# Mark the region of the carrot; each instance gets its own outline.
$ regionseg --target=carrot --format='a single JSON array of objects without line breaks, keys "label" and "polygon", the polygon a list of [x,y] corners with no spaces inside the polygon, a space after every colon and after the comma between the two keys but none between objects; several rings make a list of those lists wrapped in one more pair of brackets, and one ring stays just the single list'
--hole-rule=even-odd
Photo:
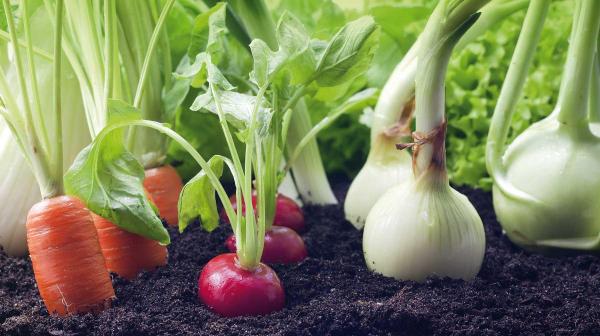
[{"label": "carrot", "polygon": [[79,199],[68,196],[60,196],[43,200],[32,207],[28,214],[26,226],[27,232],[27,241],[35,277],[40,294],[49,312],[64,316],[72,314],[90,312],[98,312],[110,306],[111,301],[115,296],[109,273],[106,268],[90,212]]},{"label": "carrot", "polygon": [[178,201],[180,193],[183,187],[182,181],[176,170],[171,165],[166,165],[155,168],[147,169],[145,173],[144,188],[150,193],[151,197],[158,209],[161,217],[166,221],[168,225],[177,226],[178,222]]},{"label": "carrot", "polygon": [[118,227],[108,220],[102,217],[92,213],[93,220],[97,231],[100,244],[105,260],[107,269],[129,280],[136,278],[141,271],[150,271],[166,264],[167,260],[167,248],[155,241],[126,231]]}]

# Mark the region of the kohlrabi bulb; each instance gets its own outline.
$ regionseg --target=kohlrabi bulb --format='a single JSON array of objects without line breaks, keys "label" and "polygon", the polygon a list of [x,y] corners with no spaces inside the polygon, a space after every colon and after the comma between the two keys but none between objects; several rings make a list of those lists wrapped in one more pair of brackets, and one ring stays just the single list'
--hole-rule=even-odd
[{"label": "kohlrabi bulb", "polygon": [[600,139],[585,128],[562,124],[552,116],[526,129],[508,148],[503,159],[506,170],[506,181],[531,196],[539,202],[526,202],[507,195],[495,185],[493,192],[494,205],[497,216],[504,230],[511,240],[519,245],[533,249],[548,247],[559,247],[577,249],[588,249],[597,245],[600,232]]},{"label": "kohlrabi bulb", "polygon": [[469,280],[476,276],[481,266],[485,248],[485,235],[481,219],[469,200],[448,185],[447,180],[439,181],[437,176],[432,179],[428,174],[434,174],[430,171],[418,181],[411,178],[391,188],[378,200],[367,217],[363,239],[363,250],[367,266],[372,271],[401,280],[423,281],[430,276],[447,277]]},{"label": "kohlrabi bulb", "polygon": [[393,142],[387,142],[384,144],[373,144],[379,148],[374,147],[365,164],[353,181],[348,191],[344,205],[345,218],[358,229],[362,229],[368,214],[371,209],[380,196],[393,186],[412,177],[411,158],[409,152],[397,150]]}]

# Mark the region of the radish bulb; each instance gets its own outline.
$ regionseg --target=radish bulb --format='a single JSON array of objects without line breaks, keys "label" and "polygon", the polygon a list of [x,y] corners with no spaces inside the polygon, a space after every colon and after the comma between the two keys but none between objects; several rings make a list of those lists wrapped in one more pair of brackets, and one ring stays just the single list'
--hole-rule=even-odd
[{"label": "radish bulb", "polygon": [[[422,281],[431,276],[445,276],[468,280],[476,276],[482,263],[485,247],[485,237],[482,222],[476,211],[467,198],[450,187],[446,171],[445,156],[444,81],[448,62],[453,48],[458,40],[478,18],[477,10],[484,4],[480,1],[464,1],[459,5],[449,6],[448,1],[442,1],[435,9],[427,24],[420,43],[416,83],[416,122],[417,132],[413,133],[414,143],[397,146],[401,148],[413,147],[413,176],[398,184],[380,197],[368,215],[364,229],[363,250],[367,266],[370,270],[396,279]],[[454,13],[458,13],[453,20],[447,19]]]},{"label": "radish bulb", "polygon": [[[305,259],[308,255],[303,239],[293,230],[289,228],[281,226],[273,226],[265,233],[264,246],[261,262],[269,264],[290,264],[297,263]],[[237,250],[236,245],[236,240],[235,235],[230,235],[225,244],[230,252],[234,252]]]},{"label": "radish bulb", "polygon": [[[501,95],[495,111],[488,139],[488,169],[494,180],[494,207],[502,227],[513,242],[525,248],[543,252],[551,249],[592,250],[600,249],[600,168],[600,136],[593,134],[591,124],[593,110],[589,109],[591,81],[598,81],[592,75],[594,71],[594,56],[596,51],[600,24],[600,2],[593,0],[581,0],[576,3],[575,19],[557,106],[553,113],[545,119],[533,125],[518,136],[502,156],[503,146],[518,94],[520,94],[529,62],[513,62],[503,86]],[[528,22],[527,20],[512,60],[531,57],[537,44],[536,34],[527,34]],[[531,31],[541,29],[541,20],[531,20]],[[549,1],[536,1],[530,6],[541,8],[548,5]]]},{"label": "radish bulb", "polygon": [[265,315],[283,308],[285,301],[285,296],[282,284],[277,275],[270,267],[261,263],[256,268],[249,270],[241,267],[234,252],[213,257],[204,267],[198,280],[198,290],[199,299],[203,302],[213,311],[222,316],[228,317]]}]

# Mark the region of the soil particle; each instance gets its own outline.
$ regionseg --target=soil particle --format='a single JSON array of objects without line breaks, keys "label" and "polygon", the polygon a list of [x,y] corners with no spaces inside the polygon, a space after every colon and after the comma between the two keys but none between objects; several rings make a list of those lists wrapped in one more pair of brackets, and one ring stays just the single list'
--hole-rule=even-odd
[{"label": "soil particle", "polygon": [[[480,274],[471,282],[447,279],[431,279],[422,284],[396,281],[367,271],[362,255],[361,234],[343,219],[341,206],[305,207],[308,231],[303,234],[310,257],[300,264],[274,267],[286,289],[286,306],[284,310],[265,317],[220,318],[207,310],[197,299],[197,279],[202,266],[215,255],[226,251],[223,243],[230,230],[224,227],[208,234],[195,225],[181,235],[170,229],[173,242],[169,249],[169,265],[154,272],[142,274],[135,282],[113,277],[117,298],[112,307],[96,316],[90,314],[65,318],[49,316],[37,292],[28,258],[11,258],[0,252],[0,335],[307,335],[600,335],[600,258],[591,255],[548,257],[523,252],[504,237],[493,213],[490,194],[481,191],[462,189],[476,206],[485,224],[487,243],[486,255]],[[342,197],[345,190],[341,187],[338,194]]]}]

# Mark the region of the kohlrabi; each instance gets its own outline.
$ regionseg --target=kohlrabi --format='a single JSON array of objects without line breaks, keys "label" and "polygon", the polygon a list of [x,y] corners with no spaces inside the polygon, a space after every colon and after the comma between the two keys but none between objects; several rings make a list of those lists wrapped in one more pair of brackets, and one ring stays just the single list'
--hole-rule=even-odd
[{"label": "kohlrabi", "polygon": [[398,279],[423,281],[430,276],[448,276],[452,278],[471,279],[476,276],[482,263],[485,247],[485,237],[482,222],[475,209],[466,197],[450,187],[445,164],[445,135],[446,131],[444,83],[447,67],[453,48],[463,34],[472,26],[479,16],[477,12],[487,1],[468,0],[464,1],[441,1],[433,12],[419,41],[417,55],[419,61],[417,65],[415,95],[416,130],[413,134],[414,143],[398,145],[399,149],[413,147],[412,175],[408,174],[406,179],[390,189],[379,198],[367,216],[363,239],[363,249],[367,267],[373,271]]},{"label": "kohlrabi", "polygon": [[487,162],[489,171],[494,180],[494,206],[498,218],[505,232],[514,243],[531,250],[546,251],[551,249],[596,250],[600,249],[600,168],[600,138],[591,132],[590,121],[596,119],[592,108],[588,109],[589,103],[596,104],[590,96],[598,95],[596,66],[595,61],[600,23],[600,2],[593,0],[580,0],[574,3],[576,7],[568,52],[556,108],[548,117],[530,127],[513,141],[504,152],[504,144],[516,101],[519,97],[531,57],[535,51],[540,28],[549,0],[531,2],[529,15],[518,44],[492,120],[487,147]]},{"label": "kohlrabi", "polygon": [[[373,114],[371,124],[371,142],[369,154],[365,164],[353,181],[348,191],[344,204],[345,218],[358,229],[362,229],[369,212],[379,197],[390,188],[410,177],[411,171],[410,156],[408,152],[395,150],[394,144],[405,140],[410,134],[414,104],[415,79],[417,72],[417,60],[419,44],[423,38],[419,38],[396,67],[383,88]],[[459,50],[513,13],[522,9],[527,5],[527,1],[519,0],[512,1],[493,1],[483,8],[481,16],[472,28],[461,39],[455,49]]]}]

